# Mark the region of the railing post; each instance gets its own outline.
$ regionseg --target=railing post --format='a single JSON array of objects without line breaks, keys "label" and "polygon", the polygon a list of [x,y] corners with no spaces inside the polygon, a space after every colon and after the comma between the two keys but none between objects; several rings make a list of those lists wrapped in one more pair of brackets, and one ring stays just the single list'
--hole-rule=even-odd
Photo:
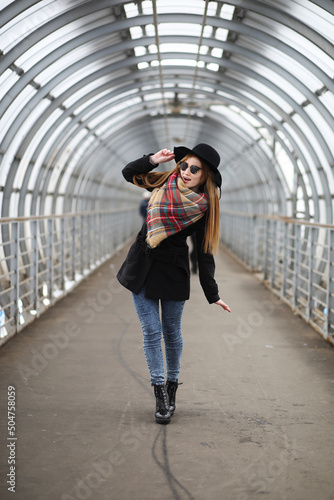
[{"label": "railing post", "polygon": [[80,270],[80,274],[83,275],[84,273],[84,215],[81,215],[80,218],[80,245],[79,252]]},{"label": "railing post", "polygon": [[288,248],[288,223],[284,221],[283,226],[283,246],[282,267],[282,278],[281,285],[280,296],[282,299],[285,295],[286,291],[287,269]]},{"label": "railing post", "polygon": [[101,263],[103,259],[104,261],[103,246],[103,235],[102,222],[101,224],[102,218],[102,214],[98,213],[96,215],[96,231],[97,251],[97,258]]},{"label": "railing post", "polygon": [[90,270],[91,266],[91,241],[92,233],[91,229],[92,225],[91,220],[92,222],[92,216],[91,214],[87,214],[86,218],[87,222],[86,226],[87,226],[86,240],[87,250],[87,269]]},{"label": "railing post", "polygon": [[48,272],[47,275],[48,289],[49,291],[50,303],[52,303],[53,295],[54,272],[53,265],[53,258],[54,226],[54,219],[51,218],[47,220],[47,238],[46,255],[48,264],[47,265]]},{"label": "railing post", "polygon": [[314,291],[313,281],[314,277],[315,257],[315,253],[314,249],[316,248],[315,243],[315,236],[317,229],[313,227],[309,227],[309,249],[308,260],[309,258],[308,267],[308,301],[306,313],[306,320],[309,321],[312,317],[314,306],[314,301],[313,297]]},{"label": "railing post", "polygon": [[266,280],[268,279],[269,271],[269,243],[270,225],[270,221],[268,218],[266,221],[265,227],[266,225],[265,234],[265,249],[264,268],[264,280]]},{"label": "railing post", "polygon": [[61,218],[60,221],[60,263],[61,283],[61,288],[64,292],[65,288],[65,240],[66,236],[65,227],[65,218]]},{"label": "railing post", "polygon": [[292,304],[293,309],[297,308],[299,303],[298,299],[300,294],[299,289],[299,276],[300,270],[301,254],[300,250],[301,244],[301,226],[297,224],[295,226],[296,232],[295,230],[294,251],[295,260],[294,265],[293,291]]},{"label": "railing post", "polygon": [[71,219],[70,225],[71,237],[71,243],[70,250],[71,256],[70,254],[71,260],[71,280],[75,282],[75,264],[76,238],[76,216],[74,215]]},{"label": "railing post", "polygon": [[259,236],[258,231],[259,231],[258,224],[258,220],[256,215],[253,215],[252,220],[252,231],[253,239],[251,240],[253,243],[252,248],[251,263],[251,267],[254,272],[257,268],[257,252]]},{"label": "railing post", "polygon": [[11,257],[10,261],[11,283],[11,298],[10,315],[14,322],[15,332],[17,332],[19,328],[19,222],[13,221],[11,224]]},{"label": "railing post", "polygon": [[324,326],[324,336],[326,340],[329,335],[333,335],[334,317],[334,229],[328,229],[328,254],[327,291],[326,295],[327,315]]},{"label": "railing post", "polygon": [[33,301],[33,308],[35,309],[37,317],[39,314],[39,310],[38,285],[38,255],[37,234],[37,230],[38,226],[36,220],[32,220],[30,225],[31,229],[31,275],[32,279]]},{"label": "railing post", "polygon": [[272,288],[275,288],[276,280],[276,269],[277,249],[277,221],[272,221],[272,236],[271,241],[272,239],[271,256],[271,273],[270,284]]}]

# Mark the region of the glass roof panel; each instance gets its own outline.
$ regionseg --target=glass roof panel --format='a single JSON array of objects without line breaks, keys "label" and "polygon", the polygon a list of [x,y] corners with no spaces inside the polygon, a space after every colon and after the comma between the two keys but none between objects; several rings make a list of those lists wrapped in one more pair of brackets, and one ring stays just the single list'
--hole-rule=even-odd
[{"label": "glass roof panel", "polygon": [[[202,0],[184,0],[180,1],[174,0],[156,0],[158,14],[170,14],[171,12],[176,13],[187,13],[192,14],[203,15],[205,7],[205,2]],[[217,4],[216,2],[209,2],[208,15],[215,15]],[[148,5],[146,13],[153,13],[148,11],[150,7],[152,10],[152,2],[150,1],[142,2]]]},{"label": "glass roof panel", "polygon": [[7,110],[4,114],[1,120],[0,137],[0,141],[1,141],[22,109],[26,106],[30,99],[36,94],[36,90],[31,87],[25,87],[25,88],[18,97],[18,98],[13,101]]},{"label": "glass roof panel", "polygon": [[139,15],[139,13],[137,5],[134,3],[126,3],[124,4],[124,8],[126,15],[126,17],[129,18],[135,17]]},{"label": "glass roof panel", "polygon": [[[63,9],[60,1],[56,2],[49,0],[47,1],[37,2],[28,9],[24,10],[13,19],[0,29],[0,43],[1,49],[7,52],[16,45],[28,35],[34,31],[39,27],[58,15]],[[5,7],[1,1],[1,10]]]},{"label": "glass roof panel", "polygon": [[233,16],[235,10],[235,6],[233,5],[224,4],[222,7],[220,14],[220,17],[224,19],[230,20],[234,17]]},{"label": "glass roof panel", "polygon": [[[69,164],[80,176],[80,168],[88,166],[84,156],[92,143],[95,148],[103,137],[120,137],[120,148],[126,141],[126,134],[146,115],[154,114],[160,118],[150,120],[157,126],[148,140],[159,145],[167,136],[162,99],[166,100],[169,134],[173,133],[173,140],[190,139],[199,142],[209,136],[221,141],[231,155],[239,146],[238,136],[245,144],[260,139],[262,149],[272,147],[276,120],[284,122],[284,113],[291,113],[295,132],[286,127],[281,135],[293,152],[292,137],[298,139],[298,131],[304,131],[298,142],[310,140],[303,148],[309,152],[302,166],[307,177],[308,165],[330,169],[330,153],[334,148],[334,134],[329,123],[334,110],[334,96],[321,82],[321,75],[314,76],[310,61],[332,78],[334,73],[333,60],[305,36],[312,32],[324,33],[327,40],[334,40],[333,16],[310,0],[263,0],[259,2],[186,0],[156,0],[157,20],[153,16],[153,0],[119,2],[76,0],[40,0],[24,12],[23,1],[22,13],[0,31],[0,49],[4,54],[19,41],[60,14],[66,12],[65,21],[70,19],[72,9],[80,6],[76,20],[50,33],[28,50],[17,51],[15,64],[0,76],[0,82],[12,103],[5,118],[9,126],[26,105],[36,104],[39,94],[43,105],[32,108],[32,115],[22,126],[17,137],[5,152],[5,169],[13,163],[16,152],[20,147],[21,169],[14,185],[19,187],[19,178],[40,140],[55,127],[55,133],[38,159],[39,166],[57,150],[59,171]],[[11,87],[34,65],[44,58],[50,58],[45,66],[17,97]],[[61,97],[51,107],[59,106],[41,129],[37,131],[36,120],[54,98]],[[101,30],[94,39],[88,41],[87,31],[112,23],[111,31],[117,28],[117,33],[100,36]],[[21,152],[23,135],[33,130],[35,134],[25,152]],[[238,27],[229,37],[228,22],[237,10]],[[80,36],[80,47],[68,54],[65,44]],[[97,138],[92,139],[89,132],[80,130],[89,118]],[[145,133],[135,134],[133,150],[140,149]],[[57,80],[45,92],[36,90],[36,84],[43,86],[56,76]],[[293,113],[293,100],[303,106],[304,114],[298,116]],[[305,123],[306,114],[319,130],[319,137]],[[99,158],[103,156],[97,149],[96,162],[97,172],[105,168]],[[96,52],[107,47],[109,55],[96,56]],[[321,114],[326,109],[316,106],[321,102],[327,110],[326,121]],[[113,63],[119,61],[122,69],[114,71]],[[67,145],[79,148],[68,155]],[[314,104],[310,92],[302,92],[305,87],[314,93]],[[292,51],[303,57],[298,63]],[[81,69],[77,63],[88,57]],[[57,60],[52,60],[53,52],[57,48]],[[274,16],[281,16],[282,23],[274,20]],[[177,112],[176,94],[181,103]],[[185,137],[188,125],[193,131]],[[298,34],[293,28],[302,30],[305,35]],[[203,27],[205,9],[208,16]],[[83,121],[78,125],[78,112]],[[252,27],[255,33],[245,34]],[[175,42],[169,37],[180,36]],[[60,79],[65,69],[67,77]],[[224,45],[228,39],[228,53]],[[255,177],[252,167],[249,175]],[[197,45],[202,34],[201,46]],[[81,18],[87,12],[93,12]]]},{"label": "glass roof panel", "polygon": [[169,66],[173,65],[180,66],[184,65],[185,66],[190,66],[194,67],[197,65],[196,60],[184,59],[164,59],[161,61],[161,65],[164,66]]},{"label": "glass roof panel", "polygon": [[[290,96],[296,101],[301,103],[305,100],[305,96],[294,86],[278,73],[267,67],[259,64],[249,59],[245,59],[238,56],[233,58],[234,62],[240,63],[240,65],[248,68],[267,79],[269,83],[272,82],[279,88],[280,88]],[[315,87],[316,89],[319,85]]]},{"label": "glass roof panel", "polygon": [[[69,88],[91,74],[99,70],[110,62],[116,62],[114,58],[110,61],[110,58],[104,58],[88,64],[72,74],[56,86],[52,91],[54,96],[57,96],[64,92]],[[128,70],[123,70],[123,74],[128,74]],[[113,73],[113,75],[116,79],[117,75],[117,72]],[[119,57],[123,58],[124,56],[122,53]],[[45,73],[46,78],[47,77],[47,73]]]},{"label": "glass roof panel", "polygon": [[[268,60],[278,65],[278,73],[280,67],[292,75],[299,80],[311,90],[314,91],[318,89],[322,86],[322,82],[307,68],[302,64],[281,51],[270,47],[257,41],[251,40],[246,37],[240,36],[238,39],[238,44],[240,44],[248,50],[253,50],[265,57]],[[261,74],[265,75],[266,72],[273,71],[265,66],[265,60],[262,66]],[[249,67],[255,66],[251,59],[252,58],[247,59]],[[238,58],[242,59],[242,57],[238,55],[234,55],[233,60]],[[260,65],[255,67],[258,72]],[[273,72],[272,75],[277,74]]]},{"label": "glass roof panel", "polygon": [[114,16],[111,15],[110,9],[104,9],[92,14],[88,15],[81,19],[65,25],[62,27],[46,36],[40,41],[35,44],[20,57],[16,63],[20,66],[21,64],[25,71],[42,58],[47,55],[58,47],[82,34],[83,30],[87,31],[92,29],[114,21]]},{"label": "glass roof panel", "polygon": [[134,26],[129,29],[132,39],[137,39],[141,37],[142,37],[143,33],[142,28],[139,26]]},{"label": "glass roof panel", "polygon": [[159,25],[159,36],[170,35],[179,35],[180,33],[180,26],[182,26],[182,31],[188,35],[191,36],[197,36],[199,37],[201,33],[201,25],[199,25],[191,23],[182,23],[182,25],[179,24],[181,23],[162,23],[160,24]]},{"label": "glass roof panel", "polygon": [[[276,0],[276,2],[282,10],[285,10],[289,15],[301,20],[307,25],[316,27],[316,30],[329,40],[334,41],[333,24],[333,18],[331,14],[311,1],[299,0],[290,1],[282,0]],[[327,2],[331,4],[331,1]]]},{"label": "glass roof panel", "polygon": [[215,37],[217,40],[226,41],[228,36],[229,31],[227,29],[221,28],[219,28],[216,30]]},{"label": "glass roof panel", "polygon": [[0,99],[1,97],[6,95],[10,88],[19,80],[19,76],[14,72],[9,69],[6,69],[0,76],[0,82],[1,94]]},{"label": "glass roof panel", "polygon": [[160,46],[160,53],[171,52],[180,52],[197,54],[198,50],[198,45],[194,44],[180,43],[176,44],[172,43],[161,43]]},{"label": "glass roof panel", "polygon": [[[105,83],[110,82],[110,78],[105,77],[97,81],[96,80],[85,86],[79,89],[78,91],[71,94],[69,98],[63,101],[63,105],[67,108],[71,107],[78,101],[100,87]],[[75,113],[77,114],[91,102],[106,94],[110,92],[110,88],[100,92],[92,97],[91,99],[85,100],[84,104],[76,108]]]},{"label": "glass roof panel", "polygon": [[[323,117],[316,108],[312,104],[308,104],[305,108],[306,113],[311,117],[313,123],[316,125],[317,129],[321,131],[321,133],[333,155],[334,155],[334,131],[328,124]],[[314,141],[314,148],[318,151],[318,155],[322,157],[322,149],[318,142],[319,141]],[[297,115],[293,117],[295,121],[299,119]],[[306,131],[306,137],[309,137],[309,133]],[[326,163],[327,160],[323,160],[323,163]],[[301,129],[304,126],[300,124]],[[334,185],[333,190],[334,192]]]}]

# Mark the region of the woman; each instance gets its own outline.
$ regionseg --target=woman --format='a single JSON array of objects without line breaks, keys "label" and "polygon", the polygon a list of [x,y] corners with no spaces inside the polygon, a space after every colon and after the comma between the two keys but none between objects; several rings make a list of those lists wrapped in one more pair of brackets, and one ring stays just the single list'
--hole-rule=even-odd
[{"label": "woman", "polygon": [[[153,192],[149,203],[147,217],[117,276],[120,283],[133,293],[133,299],[143,332],[143,345],[156,400],[155,418],[157,423],[168,424],[175,409],[175,401],[183,343],[181,331],[181,319],[185,301],[190,297],[190,276],[187,237],[196,232],[196,240],[199,277],[202,288],[209,303],[215,303],[231,313],[230,307],[220,299],[214,275],[215,265],[213,255],[219,245],[219,203],[218,190],[221,186],[221,176],[218,170],[220,158],[216,150],[210,146],[202,143],[195,146],[192,150],[183,146],[174,148],[174,153],[167,149],[163,149],[154,154],[143,157],[128,164],[123,170],[123,176],[127,181]],[[151,172],[161,163],[167,162],[174,158],[178,166],[167,172]],[[161,332],[163,332],[166,356],[167,380],[165,385],[164,365],[161,343]],[[161,320],[159,313],[159,300],[161,304]]]}]

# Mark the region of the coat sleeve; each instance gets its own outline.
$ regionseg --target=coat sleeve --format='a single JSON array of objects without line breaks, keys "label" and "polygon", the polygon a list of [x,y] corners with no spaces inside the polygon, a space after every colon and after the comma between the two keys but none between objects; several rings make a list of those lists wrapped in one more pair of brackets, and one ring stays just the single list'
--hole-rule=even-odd
[{"label": "coat sleeve", "polygon": [[133,161],[126,165],[122,170],[122,174],[126,181],[133,183],[133,176],[140,174],[145,174],[156,168],[159,165],[153,165],[149,159],[152,153],[143,157]]},{"label": "coat sleeve", "polygon": [[220,299],[218,290],[218,286],[216,282],[214,277],[215,271],[215,263],[213,255],[203,251],[203,247],[205,227],[205,217],[203,217],[203,221],[196,230],[197,255],[198,263],[199,277],[200,283],[207,300],[211,304],[216,302]]}]

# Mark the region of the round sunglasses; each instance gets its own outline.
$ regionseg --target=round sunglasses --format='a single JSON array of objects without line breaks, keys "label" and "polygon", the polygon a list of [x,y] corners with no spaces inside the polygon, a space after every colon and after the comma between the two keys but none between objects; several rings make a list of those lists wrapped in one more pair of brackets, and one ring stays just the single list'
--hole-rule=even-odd
[{"label": "round sunglasses", "polygon": [[181,170],[184,171],[186,171],[189,166],[190,170],[191,174],[195,175],[196,174],[201,170],[203,170],[200,167],[193,165],[190,166],[185,162],[181,162],[179,165]]}]

